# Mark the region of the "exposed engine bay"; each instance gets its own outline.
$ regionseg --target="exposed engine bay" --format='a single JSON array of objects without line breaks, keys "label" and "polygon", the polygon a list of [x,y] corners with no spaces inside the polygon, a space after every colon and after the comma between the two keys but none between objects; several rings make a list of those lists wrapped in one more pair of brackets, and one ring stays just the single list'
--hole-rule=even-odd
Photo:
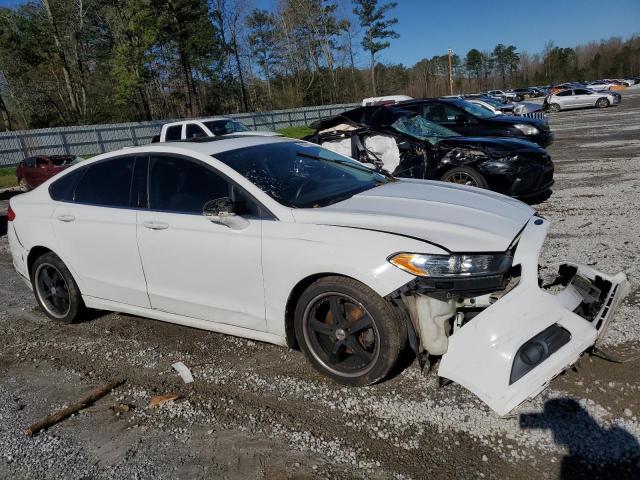
[{"label": "exposed engine bay", "polygon": [[505,275],[465,280],[456,286],[453,282],[416,280],[395,292],[388,299],[405,305],[413,327],[411,334],[414,350],[439,358],[438,376],[457,382],[473,392],[499,414],[504,415],[524,401],[538,394],[557,375],[577,361],[581,354],[595,345],[605,332],[615,309],[628,292],[629,286],[625,274],[607,275],[588,266],[569,263],[559,264],[555,280],[544,284],[538,276],[538,257],[549,223],[535,216],[524,229],[513,250],[513,265]]}]

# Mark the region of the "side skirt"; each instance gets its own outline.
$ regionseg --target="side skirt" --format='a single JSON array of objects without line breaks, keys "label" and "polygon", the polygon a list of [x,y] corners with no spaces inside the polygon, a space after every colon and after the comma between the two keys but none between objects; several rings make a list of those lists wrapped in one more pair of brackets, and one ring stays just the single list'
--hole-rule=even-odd
[{"label": "side skirt", "polygon": [[157,310],[124,304],[89,296],[82,296],[87,307],[95,309],[118,312],[152,319],[199,329],[275,344],[281,346],[287,347],[286,338],[269,333],[226,324],[188,317]]}]

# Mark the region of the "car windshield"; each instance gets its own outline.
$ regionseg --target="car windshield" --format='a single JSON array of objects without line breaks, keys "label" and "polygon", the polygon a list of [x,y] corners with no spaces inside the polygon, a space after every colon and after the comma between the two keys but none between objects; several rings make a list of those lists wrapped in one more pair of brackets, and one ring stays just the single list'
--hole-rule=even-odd
[{"label": "car windshield", "polygon": [[391,127],[400,132],[410,136],[426,140],[433,144],[437,143],[442,138],[446,138],[459,136],[459,134],[445,127],[427,120],[423,117],[419,115],[402,117],[396,120]]},{"label": "car windshield", "polygon": [[492,118],[496,115],[489,110],[478,105],[474,104],[465,101],[461,101],[455,104],[466,112],[476,117],[486,119]]},{"label": "car windshield", "polygon": [[497,108],[498,108],[505,105],[501,103],[501,102],[495,99],[489,97],[485,97],[480,100]]},{"label": "car windshield", "polygon": [[202,123],[216,136],[231,134],[239,132],[246,132],[250,130],[247,127],[240,123],[236,121],[228,119],[223,119],[217,120],[206,121]]},{"label": "car windshield", "polygon": [[276,142],[217,153],[213,156],[238,172],[276,201],[288,207],[301,208],[312,208],[323,207],[349,198],[358,193],[365,191],[393,180],[393,177],[382,174],[356,161],[313,144],[302,142]]}]

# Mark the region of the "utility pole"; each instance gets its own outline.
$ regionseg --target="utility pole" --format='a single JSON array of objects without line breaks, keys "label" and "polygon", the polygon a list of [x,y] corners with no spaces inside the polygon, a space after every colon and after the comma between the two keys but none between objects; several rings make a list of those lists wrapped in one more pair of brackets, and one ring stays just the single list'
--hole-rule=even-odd
[{"label": "utility pole", "polygon": [[453,51],[452,49],[448,49],[448,65],[449,85],[449,94],[453,96],[453,90],[452,71],[452,55]]}]

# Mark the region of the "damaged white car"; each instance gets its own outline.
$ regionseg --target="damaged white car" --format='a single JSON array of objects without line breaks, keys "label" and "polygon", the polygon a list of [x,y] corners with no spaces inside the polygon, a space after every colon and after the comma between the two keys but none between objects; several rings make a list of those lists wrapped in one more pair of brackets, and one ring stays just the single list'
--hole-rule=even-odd
[{"label": "damaged white car", "polygon": [[602,336],[628,286],[624,274],[608,275],[580,265],[560,265],[558,282],[566,287],[554,295],[539,287],[538,256],[550,224],[522,202],[486,190],[440,182],[394,178],[314,144],[278,137],[231,136],[188,142],[150,145],[105,154],[74,166],[30,192],[10,199],[8,233],[14,267],[33,289],[39,305],[49,317],[69,323],[79,320],[85,307],[109,310],[300,348],[315,368],[340,382],[359,386],[374,383],[386,377],[405,347],[440,357],[438,374],[468,388],[501,415],[544,388],[551,379],[573,363]]}]

